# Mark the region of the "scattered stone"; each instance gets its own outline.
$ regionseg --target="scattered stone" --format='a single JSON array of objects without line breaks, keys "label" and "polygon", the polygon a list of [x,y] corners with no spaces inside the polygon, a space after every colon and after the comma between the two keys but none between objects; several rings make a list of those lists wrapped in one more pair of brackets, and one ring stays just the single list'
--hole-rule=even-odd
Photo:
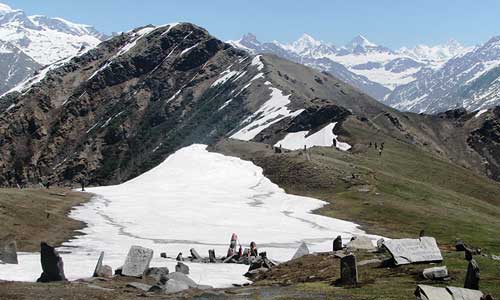
[{"label": "scattered stone", "polygon": [[149,267],[149,265],[153,257],[153,250],[145,248],[138,246],[132,246],[129,251],[123,267],[122,274],[123,276],[136,277],[142,277],[144,273]]},{"label": "scattered stone", "polygon": [[64,267],[63,260],[55,249],[42,241],[41,246],[41,258],[42,272],[41,276],[37,280],[37,282],[44,282],[67,281],[64,272]]},{"label": "scattered stone", "polygon": [[310,253],[309,248],[308,248],[306,243],[304,241],[297,250],[293,257],[292,256],[292,260],[297,259],[306,255],[309,255]]},{"label": "scattered stone", "polygon": [[177,293],[186,290],[190,288],[185,282],[179,280],[173,279],[171,279],[166,282],[166,284],[164,290],[166,294]]},{"label": "scattered stone", "polygon": [[163,251],[160,255],[161,258],[167,258],[167,254],[164,252]]},{"label": "scattered stone", "polygon": [[270,270],[269,269],[261,267],[256,269],[251,270],[244,274],[244,276],[251,279],[256,277],[261,274],[266,272]]},{"label": "scattered stone", "polygon": [[177,261],[183,261],[184,260],[182,254],[183,253],[179,253],[176,258]]},{"label": "scattered stone", "polygon": [[178,272],[188,275],[189,275],[190,271],[188,266],[185,264],[181,262],[178,262],[175,269],[177,273]]},{"label": "scattered stone", "polygon": [[343,249],[342,241],[342,237],[339,235],[333,242],[333,251],[338,251]]},{"label": "scattered stone", "polygon": [[466,258],[469,262],[466,275],[465,280],[464,288],[469,289],[475,290],[479,290],[480,270],[478,263],[473,259],[472,254],[471,252],[467,251],[466,252]]},{"label": "scattered stone", "polygon": [[386,251],[386,247],[385,249],[384,244],[385,240],[382,238],[378,240],[377,241],[377,251],[380,253],[382,253]]},{"label": "scattered stone", "polygon": [[217,261],[215,253],[215,251],[216,250],[212,249],[208,251],[209,255],[209,260],[211,263],[215,263]]},{"label": "scattered stone", "polygon": [[202,258],[194,248],[193,248],[191,249],[190,250],[191,256],[196,260],[200,260],[201,262]]},{"label": "scattered stone", "polygon": [[238,256],[237,255],[234,255],[226,257],[223,261],[223,263],[232,263],[236,262],[236,259],[234,259]]},{"label": "scattered stone", "polygon": [[102,290],[100,291],[111,292],[115,290],[113,289],[101,287],[97,285],[93,284],[89,284],[86,286],[93,289]]},{"label": "scattered stone", "polygon": [[359,262],[357,265],[360,266],[368,265],[373,264],[381,264],[382,262],[382,260],[378,259],[370,259],[368,260],[364,260]]},{"label": "scattered stone", "polygon": [[116,269],[115,270],[114,274],[117,275],[121,276],[122,275],[123,267],[122,265],[121,267],[119,267]]},{"label": "scattered stone", "polygon": [[186,275],[186,274],[178,272],[174,272],[167,275],[168,280],[167,283],[173,280],[179,281],[184,283],[190,288],[197,288],[198,286],[198,284]]},{"label": "scattered stone", "polygon": [[376,248],[373,244],[372,240],[369,238],[365,236],[354,236],[351,240],[346,246],[346,248],[353,250],[375,250]]},{"label": "scattered stone", "polygon": [[493,260],[500,261],[500,256],[492,255],[491,256],[491,257]]},{"label": "scattered stone", "polygon": [[169,273],[169,269],[166,267],[151,267],[153,268],[149,268],[145,273],[146,276],[154,278],[157,282],[161,281],[162,278],[166,278]]},{"label": "scattered stone", "polygon": [[436,267],[424,269],[423,273],[422,274],[424,278],[431,280],[444,280],[449,279],[448,272],[448,270],[446,266],[442,266],[440,267]]},{"label": "scattered stone", "polygon": [[358,273],[357,269],[356,258],[354,255],[350,254],[351,255],[347,255],[341,259],[340,263],[341,267],[341,283],[344,285],[357,285],[358,281]]},{"label": "scattered stone", "polygon": [[136,282],[132,282],[130,283],[129,283],[125,286],[129,287],[144,291],[144,292],[148,292],[151,288],[153,286],[142,283]]},{"label": "scattered stone", "polygon": [[455,245],[456,251],[460,252],[465,251],[467,247],[466,246],[463,240],[460,240],[458,238]]},{"label": "scattered stone", "polygon": [[473,300],[479,300],[483,297],[483,293],[479,291],[472,290],[454,287],[448,287],[444,288],[436,287],[425,285],[418,285],[418,286],[414,294],[418,300]]},{"label": "scattered stone", "polygon": [[2,262],[6,264],[18,264],[17,251],[17,245],[15,239],[15,238],[12,234],[0,239],[0,262]]},{"label": "scattered stone", "polygon": [[388,250],[392,257],[395,264],[400,265],[425,262],[441,262],[443,258],[434,237],[422,237],[419,239],[395,239],[384,241],[383,245]]},{"label": "scattered stone", "polygon": [[482,291],[463,288],[453,287],[447,287],[448,292],[452,295],[453,299],[474,300],[479,300],[483,297],[483,293],[481,292]]},{"label": "scattered stone", "polygon": [[113,271],[111,267],[112,266],[104,265],[100,268],[100,269],[97,274],[97,277],[111,279],[113,276]]}]

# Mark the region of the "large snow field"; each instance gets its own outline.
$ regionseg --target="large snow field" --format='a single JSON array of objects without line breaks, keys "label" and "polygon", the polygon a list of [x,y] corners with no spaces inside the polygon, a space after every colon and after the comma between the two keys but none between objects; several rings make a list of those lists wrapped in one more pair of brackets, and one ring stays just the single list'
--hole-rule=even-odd
[{"label": "large snow field", "polygon": [[[215,249],[218,256],[225,255],[232,232],[237,233],[241,244],[246,247],[254,240],[261,251],[266,251],[271,259],[285,261],[290,259],[302,241],[306,241],[312,251],[331,251],[333,239],[340,234],[346,243],[353,234],[365,234],[354,223],[312,214],[311,211],[322,207],[326,202],[315,199],[286,194],[283,190],[262,175],[262,169],[247,161],[206,151],[206,145],[192,145],[176,152],[155,168],[134,179],[120,185],[87,189],[96,195],[89,203],[75,208],[70,217],[86,222],[88,226],[82,230],[84,234],[64,244],[59,250],[64,260],[66,275],[70,280],[91,276],[100,251],[105,251],[104,263],[116,268],[122,265],[131,245],[139,245],[154,249],[154,259],[150,266],[167,266],[174,272],[176,262],[172,259],[161,259],[160,252],[166,252],[170,258],[182,252],[186,258],[193,247],[203,256],[208,256],[208,249]],[[187,263],[191,269],[191,277],[197,282],[218,287],[226,287],[234,283],[243,283],[247,280],[242,276],[249,266],[232,264],[205,264]],[[39,253],[21,253],[19,265],[0,265],[0,279],[34,281],[41,273]]]}]

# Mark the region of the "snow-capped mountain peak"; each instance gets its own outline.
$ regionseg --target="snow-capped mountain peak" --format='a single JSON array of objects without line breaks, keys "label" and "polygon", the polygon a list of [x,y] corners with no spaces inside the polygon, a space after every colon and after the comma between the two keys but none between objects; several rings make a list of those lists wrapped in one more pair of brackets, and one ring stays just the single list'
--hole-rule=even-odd
[{"label": "snow-capped mountain peak", "polygon": [[315,48],[321,46],[322,43],[311,36],[305,33],[301,36],[301,37],[290,45],[292,50],[293,48],[297,53],[301,53]]},{"label": "snow-capped mountain peak", "polygon": [[20,10],[15,10],[10,7],[9,5],[2,3],[0,3],[0,15],[4,15],[5,14],[15,12]]},{"label": "snow-capped mountain peak", "polygon": [[362,47],[366,48],[367,47],[377,47],[378,45],[370,41],[365,37],[361,35],[358,35],[352,39],[346,46],[347,48],[354,49],[359,46]]},{"label": "snow-capped mountain peak", "polygon": [[36,15],[27,17],[35,24],[49,30],[53,30],[73,35],[80,36],[93,36],[101,39],[105,36],[100,33],[91,26],[87,25],[74,23],[61,18],[51,18],[46,16],[40,15]]},{"label": "snow-capped mountain peak", "polygon": [[305,56],[303,55],[309,56],[315,58],[320,58],[327,57],[336,53],[336,48],[332,45],[314,38],[311,35],[304,33],[300,38],[290,44],[283,45],[275,42],[276,45],[280,46],[284,49],[298,55]]},{"label": "snow-capped mountain peak", "polygon": [[457,41],[451,38],[449,41],[443,44],[432,46],[422,44],[418,45],[413,48],[408,48],[404,47],[398,50],[399,53],[409,56],[420,61],[428,62],[435,66],[439,66],[443,63],[456,56],[464,53],[472,49],[469,47],[465,47]]},{"label": "snow-capped mountain peak", "polygon": [[24,11],[12,8],[6,4],[0,3],[0,41],[9,42],[21,50],[40,64],[47,65],[64,58],[75,55],[82,47],[94,47],[105,37],[91,26],[78,24],[59,18],[53,18],[37,15],[28,17]]}]

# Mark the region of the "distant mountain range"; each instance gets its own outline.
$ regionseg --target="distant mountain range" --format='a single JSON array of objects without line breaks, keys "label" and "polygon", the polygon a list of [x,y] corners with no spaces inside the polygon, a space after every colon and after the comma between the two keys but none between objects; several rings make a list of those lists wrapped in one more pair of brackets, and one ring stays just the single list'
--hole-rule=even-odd
[{"label": "distant mountain range", "polygon": [[[453,39],[442,45],[431,46],[421,45],[411,48],[403,48],[396,50],[369,41],[366,37],[359,35],[343,46],[338,46],[315,39],[306,33],[294,42],[287,44],[276,42],[261,42],[252,34],[248,34],[237,40],[227,42],[233,46],[247,51],[253,54],[274,54],[283,58],[326,72],[366,93],[381,102],[400,110],[421,113],[437,113],[460,107],[473,111],[489,108],[500,104],[500,37],[496,37],[482,45],[475,47],[464,47]],[[27,16],[25,12],[0,3],[0,95],[19,89],[37,80],[31,76],[46,73],[49,65],[82,53],[96,46],[108,37],[98,31],[91,26],[73,23],[60,18],[52,18],[39,15]],[[0,106],[9,106],[8,102]]]},{"label": "distant mountain range", "polygon": [[[160,26],[145,26],[110,38],[89,50],[44,68],[39,74],[0,99],[0,186],[12,186],[45,182],[68,184],[84,179],[93,185],[114,184],[133,178],[156,166],[176,150],[194,143],[213,144],[222,139],[245,141],[244,147],[250,151],[255,144],[268,148],[277,144],[288,150],[318,145],[336,148],[340,151],[368,151],[368,141],[395,141],[411,148],[467,168],[496,180],[500,180],[500,108],[470,114],[462,109],[430,116],[404,112],[388,107],[331,75],[273,55],[252,55],[219,40],[200,27],[186,22]],[[364,41],[364,47],[352,44],[350,52],[368,48],[372,51],[387,51]],[[308,51],[306,47],[301,48],[296,44],[296,51]],[[297,174],[292,167],[289,174]]]},{"label": "distant mountain range", "polygon": [[276,42],[261,42],[252,34],[248,34],[239,40],[227,41],[232,45],[255,54],[261,53],[274,54],[311,67],[327,72],[352,85],[383,103],[404,111],[436,113],[462,106],[469,110],[476,110],[492,107],[500,103],[499,90],[499,75],[500,54],[498,50],[498,38],[494,38],[479,47],[464,47],[455,40],[451,40],[445,44],[434,46],[420,45],[411,49],[405,48],[394,50],[378,45],[359,35],[340,48],[328,42],[318,41],[306,33],[293,43],[287,44]]},{"label": "distant mountain range", "polygon": [[40,15],[28,16],[24,11],[12,8],[5,4],[0,3],[0,94],[4,93],[29,77],[42,67],[76,54],[83,48],[89,48],[94,47],[107,37],[90,26],[78,24],[59,18],[52,18]]}]

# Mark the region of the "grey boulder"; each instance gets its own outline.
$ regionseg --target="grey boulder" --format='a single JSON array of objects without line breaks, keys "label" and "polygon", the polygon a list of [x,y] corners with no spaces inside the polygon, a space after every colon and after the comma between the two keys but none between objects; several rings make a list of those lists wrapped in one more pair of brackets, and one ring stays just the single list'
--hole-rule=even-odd
[{"label": "grey boulder", "polygon": [[190,271],[189,267],[185,264],[181,262],[178,262],[175,269],[176,271],[184,274],[189,275]]},{"label": "grey boulder", "polygon": [[13,235],[8,235],[0,240],[0,262],[2,262],[6,264],[18,264],[17,251],[17,245],[15,239]]}]

